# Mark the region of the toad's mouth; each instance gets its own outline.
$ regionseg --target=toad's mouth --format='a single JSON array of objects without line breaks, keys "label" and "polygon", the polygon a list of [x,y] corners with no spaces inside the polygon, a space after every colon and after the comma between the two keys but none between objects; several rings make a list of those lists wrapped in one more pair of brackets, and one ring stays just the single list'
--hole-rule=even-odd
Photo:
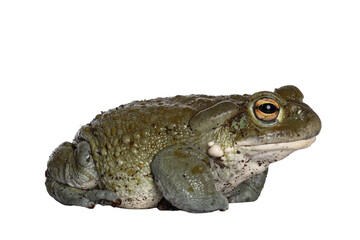
[{"label": "toad's mouth", "polygon": [[236,142],[237,147],[246,150],[260,152],[268,151],[285,150],[297,150],[306,148],[310,146],[316,139],[316,137],[312,137],[312,138],[300,140],[289,142],[279,143],[259,144],[253,144],[249,141],[240,141]]}]

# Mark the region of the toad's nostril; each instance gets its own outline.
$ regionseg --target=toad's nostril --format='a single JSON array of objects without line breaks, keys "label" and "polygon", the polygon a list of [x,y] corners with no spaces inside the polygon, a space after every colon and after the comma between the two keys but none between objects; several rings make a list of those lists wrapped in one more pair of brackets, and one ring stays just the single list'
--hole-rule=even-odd
[{"label": "toad's nostril", "polygon": [[319,135],[320,129],[321,131],[322,124],[320,119],[318,115],[314,112],[312,112],[312,120],[314,124],[314,128],[316,136],[318,133]]},{"label": "toad's nostril", "polygon": [[300,115],[302,120],[306,121],[305,124],[306,124],[304,130],[308,138],[309,137],[313,137],[318,135],[321,129],[321,121],[317,114],[315,112],[311,111],[302,111],[304,112]]}]

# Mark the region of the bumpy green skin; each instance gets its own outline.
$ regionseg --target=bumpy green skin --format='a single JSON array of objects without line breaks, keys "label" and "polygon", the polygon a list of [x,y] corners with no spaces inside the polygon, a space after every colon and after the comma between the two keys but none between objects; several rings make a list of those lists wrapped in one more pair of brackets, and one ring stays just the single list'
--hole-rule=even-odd
[{"label": "bumpy green skin", "polygon": [[[196,136],[191,130],[188,125],[189,119],[201,110],[209,107],[221,101],[228,100],[236,102],[241,104],[244,98],[240,96],[219,96],[217,97],[209,96],[190,95],[192,96],[177,96],[173,98],[161,98],[145,101],[138,101],[127,104],[98,115],[90,124],[84,127],[79,131],[75,140],[77,142],[84,140],[88,141],[91,146],[94,160],[95,160],[103,188],[110,189],[118,193],[122,198],[123,206],[130,208],[146,208],[156,206],[161,197],[156,187],[151,173],[150,164],[155,154],[165,147],[180,143],[186,143],[196,140]],[[152,198],[149,204],[143,205],[144,198]]]},{"label": "bumpy green skin", "polygon": [[[241,188],[240,183],[267,170],[268,162],[251,174],[241,159],[252,159],[251,154],[239,154],[240,149],[235,146],[242,141],[249,141],[252,145],[288,142],[311,138],[319,133],[321,126],[320,120],[314,112],[302,102],[302,93],[294,86],[286,86],[275,91],[275,93],[263,92],[252,95],[209,96],[201,95],[180,96],[133,102],[97,115],[94,120],[80,129],[76,135],[73,143],[63,143],[52,154],[48,163],[46,186],[50,195],[63,204],[93,207],[98,203],[127,208],[148,208],[155,207],[163,197],[163,190],[159,187],[159,181],[169,189],[168,181],[156,177],[158,185],[155,183],[151,163],[156,155],[162,150],[174,146],[191,145],[210,158],[205,162],[214,183],[209,187],[228,197],[231,202],[247,201],[234,195],[249,194],[245,188]],[[277,99],[281,106],[281,118],[271,125],[261,122],[253,115],[252,108],[253,100],[265,95]],[[222,157],[215,156],[209,149],[211,141],[223,150]],[[181,157],[185,153],[180,150],[165,154],[160,160],[168,156],[175,161],[177,156]],[[220,204],[218,208],[183,210],[195,212],[204,212],[228,208]],[[260,182],[254,182],[254,188],[259,188],[258,195],[251,198],[255,201],[261,191],[265,178],[261,177]],[[196,153],[191,159],[197,161]],[[190,197],[197,198],[196,192]],[[181,202],[175,207],[182,208]],[[237,173],[240,178],[233,178]],[[107,191],[101,196],[101,191]],[[166,163],[164,169],[168,168]]]}]

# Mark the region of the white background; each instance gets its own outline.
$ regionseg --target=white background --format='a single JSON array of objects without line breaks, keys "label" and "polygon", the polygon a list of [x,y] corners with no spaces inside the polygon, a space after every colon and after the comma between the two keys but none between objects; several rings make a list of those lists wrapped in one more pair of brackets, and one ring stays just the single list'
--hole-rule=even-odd
[{"label": "white background", "polygon": [[[359,123],[360,117],[359,88],[356,84],[360,79],[360,9],[358,1],[306,1],[131,1],[4,1],[0,2],[0,62],[1,144],[0,239],[108,239],[353,239],[359,239],[359,166]],[[150,210],[129,210],[98,206],[94,210],[60,205],[46,193],[44,173],[49,154],[63,141],[71,141],[80,126],[89,122],[98,112],[135,100],[195,93],[201,93],[214,95],[251,93],[262,90],[270,90],[288,84],[296,85],[303,91],[306,101],[322,118],[323,128],[316,142],[308,149],[297,152],[282,161],[271,166],[266,185],[257,203],[231,204],[229,211],[204,214]]]}]

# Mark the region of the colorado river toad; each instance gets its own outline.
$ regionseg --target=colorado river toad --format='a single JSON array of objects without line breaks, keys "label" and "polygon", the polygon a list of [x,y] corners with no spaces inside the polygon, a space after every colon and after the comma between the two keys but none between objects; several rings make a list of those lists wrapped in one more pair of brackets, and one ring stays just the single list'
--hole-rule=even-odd
[{"label": "colorado river toad", "polygon": [[296,150],[310,146],[321,129],[320,119],[312,109],[303,102],[303,94],[295,86],[285,86],[271,92],[264,91],[249,95],[210,96],[202,95],[179,96],[132,102],[99,114],[88,124],[81,127],[72,142],[65,142],[55,149],[48,162],[46,173],[46,187],[50,195],[58,201],[67,205],[75,205],[93,208],[97,203],[125,208],[151,208],[159,205],[172,207],[190,212],[206,212],[228,209],[229,202],[238,202],[255,201],[259,196],[264,184],[269,164],[280,160]]}]

